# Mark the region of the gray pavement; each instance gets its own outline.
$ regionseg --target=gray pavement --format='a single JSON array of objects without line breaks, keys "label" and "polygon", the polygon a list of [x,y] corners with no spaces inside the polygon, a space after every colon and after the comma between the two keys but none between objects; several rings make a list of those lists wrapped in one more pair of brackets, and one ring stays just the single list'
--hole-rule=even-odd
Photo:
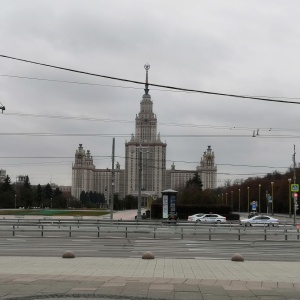
[{"label": "gray pavement", "polygon": [[59,257],[0,257],[0,299],[8,298],[13,299],[59,299],[63,298],[90,299],[191,299],[285,299],[300,299],[300,262],[246,262],[234,262],[230,260],[174,259],[160,259],[146,260],[139,258],[79,258],[67,259]]}]

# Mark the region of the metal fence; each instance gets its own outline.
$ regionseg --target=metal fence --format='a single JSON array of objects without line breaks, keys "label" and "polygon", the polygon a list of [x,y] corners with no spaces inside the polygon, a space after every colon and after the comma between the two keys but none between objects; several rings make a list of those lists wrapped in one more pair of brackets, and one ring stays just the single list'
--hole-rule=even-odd
[{"label": "metal fence", "polygon": [[39,220],[21,219],[0,219],[0,237],[64,237],[96,238],[107,237],[133,238],[136,237],[140,238],[165,239],[192,239],[212,241],[215,240],[236,240],[241,241],[258,240],[262,241],[277,240],[300,240],[299,228],[295,228],[294,226],[286,225],[275,227],[247,227],[239,225],[239,223],[215,224],[201,224],[188,222],[180,223],[164,222],[166,223],[135,221],[123,221],[117,220],[113,221],[97,219],[85,220],[81,218],[76,218],[68,220],[64,219],[56,219],[44,218]]}]

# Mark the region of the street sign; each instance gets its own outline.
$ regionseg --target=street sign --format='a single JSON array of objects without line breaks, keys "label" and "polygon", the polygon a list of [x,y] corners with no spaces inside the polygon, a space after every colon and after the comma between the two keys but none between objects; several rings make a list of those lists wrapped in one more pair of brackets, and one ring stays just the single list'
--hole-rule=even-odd
[{"label": "street sign", "polygon": [[291,184],[291,192],[299,192],[299,184]]},{"label": "street sign", "polygon": [[269,203],[272,203],[272,197],[273,196],[269,195],[268,200]]}]

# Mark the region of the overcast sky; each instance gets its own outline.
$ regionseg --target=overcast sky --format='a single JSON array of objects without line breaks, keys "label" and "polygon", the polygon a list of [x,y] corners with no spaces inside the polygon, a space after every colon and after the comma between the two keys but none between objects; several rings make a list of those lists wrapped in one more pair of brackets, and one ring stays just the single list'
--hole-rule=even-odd
[{"label": "overcast sky", "polygon": [[[254,96],[265,96],[286,101],[293,101],[299,104],[280,103],[219,96],[197,93],[176,92],[149,86],[162,140],[167,142],[167,168],[174,162],[176,169],[195,169],[208,145],[213,149],[218,167],[218,185],[223,185],[225,180],[245,179],[249,177],[263,176],[274,171],[285,172],[292,164],[294,144],[300,156],[300,127],[299,122],[300,96],[300,1],[254,0],[191,0],[187,1],[169,0],[96,0],[54,0],[50,1],[30,0],[2,0],[0,14],[0,54],[77,70],[138,81],[145,81],[144,63],[150,63],[149,78],[150,83],[214,92]],[[124,169],[125,142],[135,131],[135,116],[139,112],[144,86],[111,80],[54,69],[0,57],[0,101],[6,108],[0,119],[0,169],[4,169],[14,182],[17,175],[29,175],[32,184],[44,184],[51,182],[61,185],[71,185],[71,169],[75,152],[81,142],[85,150],[90,150],[97,168],[111,168],[112,137],[116,138],[116,159]],[[31,136],[27,133],[53,134],[51,136]]]}]

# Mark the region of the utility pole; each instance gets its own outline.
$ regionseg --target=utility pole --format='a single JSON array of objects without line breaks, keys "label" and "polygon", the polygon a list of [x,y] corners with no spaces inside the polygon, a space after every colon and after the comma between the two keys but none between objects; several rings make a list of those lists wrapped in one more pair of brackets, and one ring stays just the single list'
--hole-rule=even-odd
[{"label": "utility pole", "polygon": [[142,170],[142,149],[140,145],[140,148],[138,150],[138,207],[137,216],[137,220],[141,220],[141,188]]},{"label": "utility pole", "polygon": [[[297,203],[297,199],[296,195],[298,194],[294,193],[293,192],[294,206],[294,225],[296,225],[296,213],[297,207],[296,209]],[[293,161],[294,167],[294,175],[293,180],[294,178],[294,184],[296,184],[296,163],[295,154],[296,156],[295,148],[295,144],[294,147]]]},{"label": "utility pole", "polygon": [[112,149],[112,168],[111,185],[111,194],[110,211],[110,217],[111,223],[113,220],[113,210],[114,202],[115,184],[115,174],[114,167],[115,149],[115,138],[113,138]]}]

